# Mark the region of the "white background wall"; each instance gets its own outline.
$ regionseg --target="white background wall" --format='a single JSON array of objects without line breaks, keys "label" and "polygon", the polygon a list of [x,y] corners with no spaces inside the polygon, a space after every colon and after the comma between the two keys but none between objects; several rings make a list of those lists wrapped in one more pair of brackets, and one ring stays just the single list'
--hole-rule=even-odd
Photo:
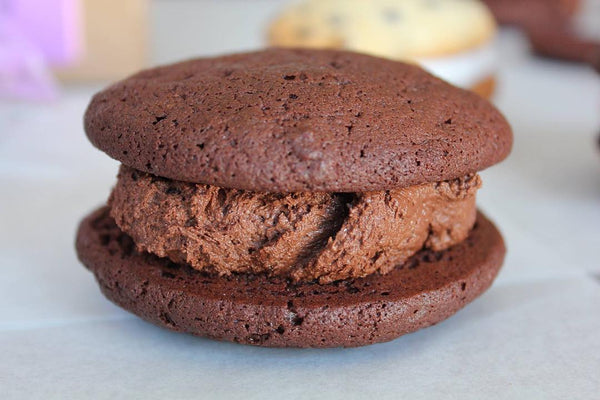
[{"label": "white background wall", "polygon": [[265,29],[268,23],[286,3],[286,0],[156,0],[151,3],[151,25],[152,35],[151,44],[152,48],[151,61],[154,64],[169,62],[201,55],[211,55],[256,48],[264,45]]}]

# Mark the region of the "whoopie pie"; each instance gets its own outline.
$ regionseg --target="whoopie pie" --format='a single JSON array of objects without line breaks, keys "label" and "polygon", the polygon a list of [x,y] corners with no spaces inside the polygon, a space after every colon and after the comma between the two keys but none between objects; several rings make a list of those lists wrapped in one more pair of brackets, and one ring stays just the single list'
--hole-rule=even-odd
[{"label": "whoopie pie", "polygon": [[451,86],[414,65],[344,51],[326,50],[272,49],[254,52],[193,60],[143,71],[113,85],[94,96],[85,114],[86,136],[98,148],[122,163],[116,184],[107,204],[83,219],[75,241],[79,258],[94,274],[105,297],[146,320],[170,329],[220,340],[272,347],[351,347],[386,341],[446,319],[488,288],[499,271],[505,252],[504,240],[491,222],[476,209],[475,195],[482,182],[477,172],[503,160],[510,153],[512,132],[504,117],[490,103],[473,93]]}]

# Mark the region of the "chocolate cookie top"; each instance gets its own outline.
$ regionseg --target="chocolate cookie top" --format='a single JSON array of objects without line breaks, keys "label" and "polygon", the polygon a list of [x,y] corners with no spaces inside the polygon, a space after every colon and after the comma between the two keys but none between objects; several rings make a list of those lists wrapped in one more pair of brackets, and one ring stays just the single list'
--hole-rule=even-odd
[{"label": "chocolate cookie top", "polygon": [[257,52],[194,60],[143,71],[110,87],[94,96],[85,116],[85,130],[93,144],[126,165],[166,178],[246,190],[281,192],[319,191],[336,192],[359,192],[381,190],[461,177],[493,165],[506,157],[512,144],[512,133],[504,117],[490,104],[476,95],[449,85],[413,65],[343,51],[317,50],[271,49]]}]

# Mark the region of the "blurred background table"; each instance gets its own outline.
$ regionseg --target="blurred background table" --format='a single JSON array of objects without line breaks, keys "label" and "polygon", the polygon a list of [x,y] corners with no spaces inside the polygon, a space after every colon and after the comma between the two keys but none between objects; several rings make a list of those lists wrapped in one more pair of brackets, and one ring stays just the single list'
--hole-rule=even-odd
[{"label": "blurred background table", "polygon": [[[77,261],[73,246],[75,230],[80,217],[106,199],[114,182],[118,164],[89,145],[82,130],[82,115],[91,95],[103,85],[65,86],[59,100],[51,104],[0,103],[0,311],[0,390],[2,398],[210,398],[320,397],[429,398],[598,398],[600,360],[600,153],[596,143],[600,128],[600,79],[592,70],[582,66],[532,58],[519,32],[505,30],[500,36],[501,57],[498,92],[495,101],[509,119],[515,131],[514,151],[507,161],[483,173],[484,186],[479,195],[479,206],[494,219],[505,235],[509,255],[495,285],[478,300],[444,323],[388,343],[355,349],[305,350],[262,349],[212,341],[161,330],[115,307],[101,296],[91,274]],[[151,3],[151,64],[167,62],[187,57],[255,48],[262,44],[262,26],[282,4],[277,1],[161,1]],[[600,15],[588,17],[592,26],[600,26]]]}]

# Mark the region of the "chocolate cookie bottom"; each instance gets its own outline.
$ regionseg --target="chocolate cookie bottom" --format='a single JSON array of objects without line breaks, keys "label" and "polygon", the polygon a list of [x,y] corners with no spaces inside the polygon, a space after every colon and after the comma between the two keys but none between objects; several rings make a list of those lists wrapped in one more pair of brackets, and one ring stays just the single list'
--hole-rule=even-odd
[{"label": "chocolate cookie bottom", "polygon": [[364,278],[336,282],[324,285],[313,283],[293,284],[284,279],[271,279],[258,275],[236,275],[229,277],[215,277],[146,253],[136,252],[132,239],[117,228],[105,207],[94,212],[82,221],[77,235],[76,246],[80,260],[94,273],[104,295],[118,305],[150,322],[173,330],[226,341],[270,347],[352,347],[387,341],[447,319],[489,287],[500,269],[505,253],[502,237],[492,223],[479,212],[475,227],[465,241],[443,252],[421,251],[402,266],[385,275],[374,274]]}]

